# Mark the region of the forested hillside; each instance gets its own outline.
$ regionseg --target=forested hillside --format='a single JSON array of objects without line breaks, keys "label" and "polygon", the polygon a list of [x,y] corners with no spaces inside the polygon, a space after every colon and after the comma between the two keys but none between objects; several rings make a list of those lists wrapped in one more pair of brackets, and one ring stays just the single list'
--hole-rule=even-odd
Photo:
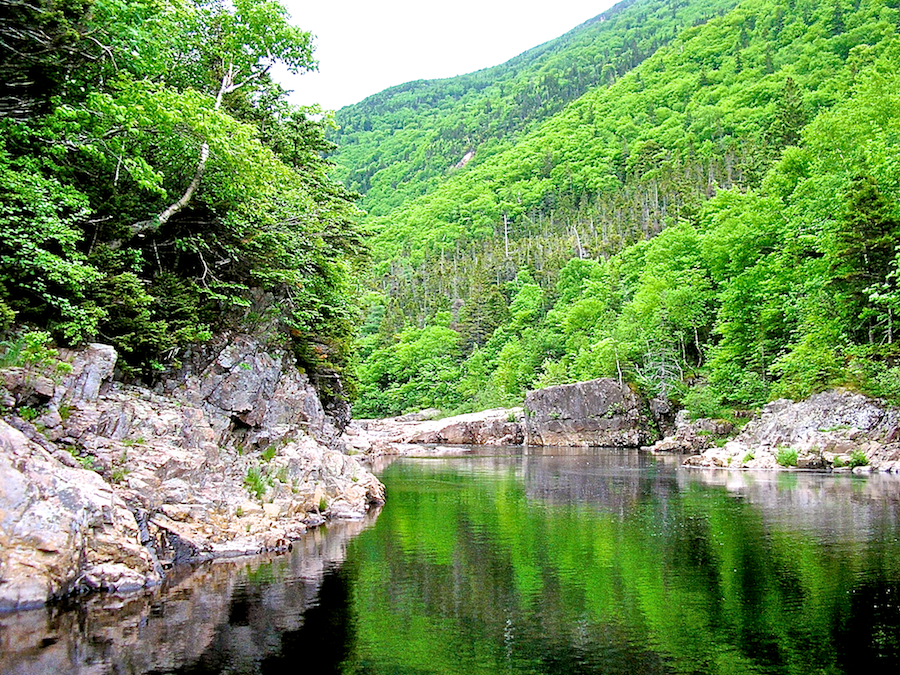
[{"label": "forested hillside", "polygon": [[705,414],[755,406],[778,395],[799,397],[829,386],[846,386],[897,399],[900,394],[894,315],[899,306],[897,246],[900,229],[900,17],[897,0],[817,3],[811,0],[747,0],[722,16],[684,29],[633,70],[593,89],[485,160],[454,173],[427,194],[369,221],[375,231],[376,274],[358,367],[362,388],[357,415],[389,414],[424,406],[463,410],[519,401],[528,387],[611,375],[631,382],[649,395],[665,395]]},{"label": "forested hillside", "polygon": [[[362,244],[351,194],[329,178],[322,153],[330,149],[315,110],[291,107],[269,71],[277,62],[298,73],[315,68],[310,34],[288,24],[286,10],[275,0],[0,0],[0,321],[0,331],[15,322],[33,328],[27,350],[52,338],[69,343],[95,339],[114,344],[133,373],[145,375],[168,365],[180,348],[207,339],[212,331],[230,328],[289,336],[303,362],[342,361],[355,320],[354,281]],[[19,360],[24,343],[8,338],[4,358]]]},{"label": "forested hillside", "polygon": [[407,199],[430,191],[449,175],[470,162],[477,164],[510,145],[522,132],[549,117],[593,87],[610,85],[674,38],[686,26],[698,25],[734,6],[738,0],[626,0],[561,37],[534,48],[501,65],[462,76],[440,80],[411,82],[392,88],[336,113],[339,128],[328,136],[337,144],[335,176],[351,189],[365,194],[361,204],[371,214],[384,215]]}]

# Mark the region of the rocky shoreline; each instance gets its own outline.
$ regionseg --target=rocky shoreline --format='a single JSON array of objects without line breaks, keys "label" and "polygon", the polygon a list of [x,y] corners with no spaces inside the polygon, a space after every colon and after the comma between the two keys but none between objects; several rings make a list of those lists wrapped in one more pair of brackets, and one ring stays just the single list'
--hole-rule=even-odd
[{"label": "rocky shoreline", "polygon": [[0,370],[0,395],[4,408],[18,411],[0,418],[0,612],[39,606],[53,599],[94,590],[127,592],[155,586],[173,564],[283,550],[308,529],[332,518],[361,519],[371,507],[384,502],[384,486],[354,457],[347,455],[334,419],[326,414],[307,376],[295,370],[286,354],[269,351],[248,335],[227,335],[187,360],[182,371],[161,382],[153,391],[113,381],[116,355],[110,346],[94,344],[81,351],[60,353],[67,374],[56,378],[21,367]]},{"label": "rocky shoreline", "polygon": [[428,410],[392,418],[353,421],[344,432],[344,440],[352,451],[372,456],[429,452],[422,445],[524,445],[592,447],[616,446],[639,447],[657,454],[687,455],[683,463],[694,467],[745,469],[811,469],[862,473],[877,471],[900,473],[900,410],[857,393],[838,390],[823,392],[798,403],[784,399],[771,402],[750,418],[741,430],[727,420],[705,418],[692,420],[686,410],[673,415],[672,405],[660,400],[642,401],[628,388],[609,378],[528,392],[524,408],[500,409],[439,419],[440,411]]},{"label": "rocky shoreline", "polygon": [[768,403],[735,437],[726,439],[722,446],[701,448],[699,453],[685,459],[685,466],[738,469],[809,469],[838,472],[868,473],[873,471],[900,473],[900,410],[853,392],[836,390],[820,393],[798,402],[783,399]]},{"label": "rocky shoreline", "polygon": [[0,369],[0,404],[19,413],[0,416],[0,612],[35,607],[54,599],[93,590],[128,592],[158,585],[169,567],[188,562],[285,550],[299,537],[328,518],[357,520],[385,500],[384,487],[361,462],[393,455],[441,455],[465,445],[630,446],[661,454],[685,455],[684,466],[717,469],[814,470],[900,473],[900,410],[852,392],[828,391],[797,403],[785,400],[769,403],[738,432],[725,420],[690,420],[684,410],[676,416],[666,401],[641,401],[628,387],[608,379],[559,386],[528,393],[524,408],[500,409],[441,419],[435,409],[388,419],[349,421],[349,414],[327,415],[308,377],[295,369],[286,355],[269,351],[248,335],[231,335],[188,357],[182,370],[164,379],[152,390],[113,381],[117,354],[105,344],[60,354],[68,372],[57,380],[24,368]]},{"label": "rocky shoreline", "polygon": [[[187,672],[211,650],[230,649],[228,664],[256,664],[277,653],[281,642],[271,636],[301,629],[311,608],[319,604],[320,590],[328,569],[341,565],[347,556],[347,544],[375,521],[374,512],[361,520],[342,520],[311,531],[297,542],[292,553],[275,559],[275,554],[212,561],[207,564],[174,568],[153,591],[118,596],[102,592],[79,598],[77,611],[43,608],[0,615],[0,671],[6,675],[22,675],[40,673],[156,673]],[[279,583],[260,591],[259,601],[264,633],[254,633],[254,639],[240,639],[248,626],[228,624],[235,605],[245,603],[243,583],[261,569],[281,580],[286,576],[292,580],[288,593]]]},{"label": "rocky shoreline", "polygon": [[[527,445],[592,447],[615,446],[639,447],[656,454],[684,455],[684,466],[723,469],[804,470],[863,473],[874,472],[900,473],[900,410],[857,393],[836,390],[819,393],[803,401],[776,400],[761,408],[740,430],[727,420],[703,418],[691,420],[686,410],[670,416],[671,408],[662,401],[641,402],[628,388],[608,379],[553,387],[528,393],[524,408],[499,409],[435,420],[440,411],[429,410],[388,419],[355,421],[345,431],[346,444],[355,451],[370,456],[405,454],[440,454],[447,451],[442,445]],[[670,433],[653,444],[644,444],[660,436],[663,429]]]},{"label": "rocky shoreline", "polygon": [[589,381],[555,386],[528,392],[523,407],[496,409],[439,419],[440,411],[431,409],[386,419],[352,421],[344,431],[345,442],[353,451],[373,456],[398,454],[423,453],[422,445],[534,445],[552,447],[638,446],[658,438],[660,428],[668,428],[668,408],[656,400],[647,405],[628,387],[608,377]]}]

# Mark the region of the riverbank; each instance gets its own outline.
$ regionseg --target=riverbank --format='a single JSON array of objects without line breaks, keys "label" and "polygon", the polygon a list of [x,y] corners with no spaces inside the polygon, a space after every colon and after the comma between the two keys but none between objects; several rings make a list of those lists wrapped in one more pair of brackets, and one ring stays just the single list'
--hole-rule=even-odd
[{"label": "riverbank", "polygon": [[461,445],[637,446],[669,426],[674,432],[644,450],[684,456],[685,466],[719,469],[814,470],[900,473],[900,411],[873,399],[843,391],[824,392],[802,402],[776,401],[764,407],[739,431],[721,420],[692,420],[683,412],[676,417],[661,401],[640,402],[631,391],[611,379],[564,385],[530,393],[524,408],[500,409],[441,419],[435,410],[378,420],[359,420],[343,425],[326,413],[307,377],[289,365],[289,357],[268,350],[248,336],[231,335],[189,357],[181,370],[162,380],[153,390],[113,381],[117,354],[105,344],[59,355],[64,367],[56,379],[27,368],[0,369],[0,397],[5,408],[17,411],[0,418],[0,611],[36,607],[50,600],[94,590],[130,592],[158,585],[171,567],[190,562],[285,550],[309,529],[332,519],[359,519],[385,498],[384,487],[362,463],[393,455],[441,455]]},{"label": "riverbank", "polygon": [[684,456],[683,464],[689,467],[780,470],[802,469],[862,473],[875,471],[900,473],[900,409],[851,391],[837,390],[822,392],[802,401],[775,400],[751,416],[742,429],[723,419],[691,419],[687,411],[675,414],[670,405],[658,400],[641,403],[631,391],[612,380],[605,379],[529,392],[524,408],[500,409],[439,419],[440,411],[429,410],[386,419],[355,421],[345,431],[346,442],[354,451],[374,458],[381,455],[440,453],[440,447],[424,450],[423,445],[483,445],[608,446],[641,447],[650,453]]},{"label": "riverbank", "polygon": [[384,499],[384,486],[353,457],[346,455],[335,420],[326,414],[307,376],[295,370],[288,355],[270,351],[247,335],[227,335],[186,359],[182,370],[162,380],[154,390],[113,381],[117,355],[110,346],[94,344],[81,351],[62,352],[54,369],[6,368],[0,372],[0,400],[11,413],[0,419],[0,612],[28,608],[62,597],[92,590],[130,592],[157,585],[172,565],[290,548],[291,542],[328,519],[358,519]]},{"label": "riverbank", "polygon": [[724,438],[722,447],[709,447],[685,460],[686,466],[740,469],[813,469],[840,472],[868,473],[873,471],[900,473],[900,411],[881,402],[850,391],[831,390],[798,402],[782,399],[767,404],[732,438]]}]

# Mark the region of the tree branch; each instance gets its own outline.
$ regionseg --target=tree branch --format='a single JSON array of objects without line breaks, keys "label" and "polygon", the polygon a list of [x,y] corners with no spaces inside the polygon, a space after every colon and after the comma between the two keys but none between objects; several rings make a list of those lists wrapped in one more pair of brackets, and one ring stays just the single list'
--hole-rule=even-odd
[{"label": "tree branch", "polygon": [[[200,185],[208,160],[210,151],[208,142],[204,141],[201,145],[199,161],[194,175],[188,187],[179,199],[153,218],[135,223],[129,227],[132,237],[138,236],[147,231],[154,231],[165,224],[175,215],[187,206]],[[234,67],[232,62],[223,76],[219,88],[213,110],[218,111],[221,106],[223,96],[230,91],[232,85],[234,73]]]}]

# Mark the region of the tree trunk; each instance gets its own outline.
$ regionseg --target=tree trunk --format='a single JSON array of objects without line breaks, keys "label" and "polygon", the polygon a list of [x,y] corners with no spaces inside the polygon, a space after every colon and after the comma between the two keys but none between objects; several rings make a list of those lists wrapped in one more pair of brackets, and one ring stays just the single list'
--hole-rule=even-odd
[{"label": "tree trunk", "polygon": [[[188,205],[199,187],[208,161],[210,151],[208,142],[204,141],[200,146],[199,161],[192,180],[181,197],[153,218],[130,225],[131,237],[139,236],[148,231],[155,231]],[[238,84],[234,85],[234,68],[232,63],[222,78],[215,102],[213,110],[218,111],[221,107],[223,96],[237,89],[253,79],[254,77],[249,78]]]}]

